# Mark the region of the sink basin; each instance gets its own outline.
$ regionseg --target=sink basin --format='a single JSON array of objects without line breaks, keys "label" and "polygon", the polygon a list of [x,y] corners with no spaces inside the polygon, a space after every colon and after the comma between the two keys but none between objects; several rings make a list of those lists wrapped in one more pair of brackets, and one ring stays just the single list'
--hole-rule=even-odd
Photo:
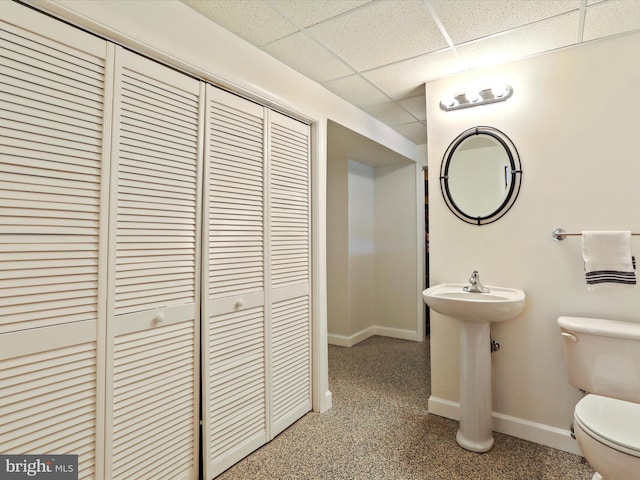
[{"label": "sink basin", "polygon": [[467,284],[439,284],[423,291],[423,298],[426,304],[438,313],[462,320],[480,322],[498,322],[513,319],[522,311],[525,303],[525,294],[522,290],[491,286],[486,287],[490,289],[490,293],[476,293],[462,291]]}]

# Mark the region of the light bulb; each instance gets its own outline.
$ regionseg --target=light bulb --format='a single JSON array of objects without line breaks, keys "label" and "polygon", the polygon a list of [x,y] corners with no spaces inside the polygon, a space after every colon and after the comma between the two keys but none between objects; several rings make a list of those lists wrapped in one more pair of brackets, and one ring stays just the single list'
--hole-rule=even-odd
[{"label": "light bulb", "polygon": [[492,85],[491,91],[494,97],[497,98],[501,98],[508,94],[508,87],[504,84],[497,84],[493,86]]},{"label": "light bulb", "polygon": [[479,92],[476,90],[468,90],[465,94],[465,96],[470,103],[474,103],[478,102],[481,98]]},{"label": "light bulb", "polygon": [[451,108],[457,105],[458,103],[454,96],[450,94],[446,94],[442,99],[441,101],[442,105],[443,105],[448,108]]}]

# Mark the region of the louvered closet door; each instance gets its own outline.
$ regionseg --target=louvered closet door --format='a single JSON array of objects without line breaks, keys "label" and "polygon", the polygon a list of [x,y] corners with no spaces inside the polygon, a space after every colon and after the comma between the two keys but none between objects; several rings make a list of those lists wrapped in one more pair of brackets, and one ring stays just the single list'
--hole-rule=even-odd
[{"label": "louvered closet door", "polygon": [[199,369],[199,239],[201,156],[199,139],[203,116],[200,104],[201,82],[119,48],[117,54],[114,144],[111,199],[112,223],[108,333],[109,386],[114,394],[107,407],[111,422],[107,424],[107,453],[111,459],[106,475],[114,480],[185,479],[198,477]]},{"label": "louvered closet door", "polygon": [[270,112],[269,187],[270,212],[269,216],[270,232],[269,237],[271,302],[270,325],[271,355],[270,369],[271,377],[271,434],[275,436],[311,409],[311,351],[310,238],[310,163],[309,126],[275,112]]},{"label": "louvered closet door", "polygon": [[206,213],[205,218],[205,251],[208,255],[204,276],[204,290],[207,299],[203,304],[206,327],[203,332],[203,398],[205,478],[211,479],[267,441],[266,348],[265,310],[264,183],[264,107],[215,88],[207,86],[207,110],[205,182]]},{"label": "louvered closet door", "polygon": [[79,454],[79,479],[102,478],[102,455],[96,452],[104,436],[100,420],[104,414],[104,378],[98,363],[105,353],[98,340],[103,338],[105,304],[103,290],[106,269],[103,264],[104,206],[101,197],[102,184],[108,179],[108,163],[103,152],[105,96],[107,53],[106,42],[12,2],[3,2],[0,26],[0,454]]},{"label": "louvered closet door", "polygon": [[97,438],[98,395],[103,395],[98,387],[98,361],[95,322],[80,322],[43,328],[0,334],[0,426],[2,433],[0,437],[0,451],[4,454],[78,454],[80,479],[103,478],[96,462],[96,448],[101,448]]}]

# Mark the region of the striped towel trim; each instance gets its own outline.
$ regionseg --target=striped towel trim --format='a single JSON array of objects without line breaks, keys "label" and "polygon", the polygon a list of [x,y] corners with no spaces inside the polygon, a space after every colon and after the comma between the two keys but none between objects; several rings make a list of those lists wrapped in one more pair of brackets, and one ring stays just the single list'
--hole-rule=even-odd
[{"label": "striped towel trim", "polygon": [[588,272],[585,275],[587,284],[592,285],[604,283],[611,283],[631,285],[636,285],[636,278],[634,272],[623,272],[607,270]]},{"label": "striped towel trim", "polygon": [[[626,285],[636,285],[636,277],[635,272],[629,272],[610,270],[600,270],[596,271],[585,272],[585,276],[587,285],[595,285],[608,283]],[[632,261],[633,269],[636,270],[636,260],[634,255]]]}]

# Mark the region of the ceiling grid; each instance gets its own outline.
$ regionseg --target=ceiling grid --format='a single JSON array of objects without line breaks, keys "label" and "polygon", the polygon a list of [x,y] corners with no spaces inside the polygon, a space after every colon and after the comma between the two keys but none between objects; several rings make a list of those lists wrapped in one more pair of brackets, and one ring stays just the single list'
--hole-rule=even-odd
[{"label": "ceiling grid", "polygon": [[640,0],[303,0],[181,0],[190,7],[377,118],[417,144],[426,143],[424,83],[433,80],[476,68],[495,65],[601,38],[640,30]]}]

